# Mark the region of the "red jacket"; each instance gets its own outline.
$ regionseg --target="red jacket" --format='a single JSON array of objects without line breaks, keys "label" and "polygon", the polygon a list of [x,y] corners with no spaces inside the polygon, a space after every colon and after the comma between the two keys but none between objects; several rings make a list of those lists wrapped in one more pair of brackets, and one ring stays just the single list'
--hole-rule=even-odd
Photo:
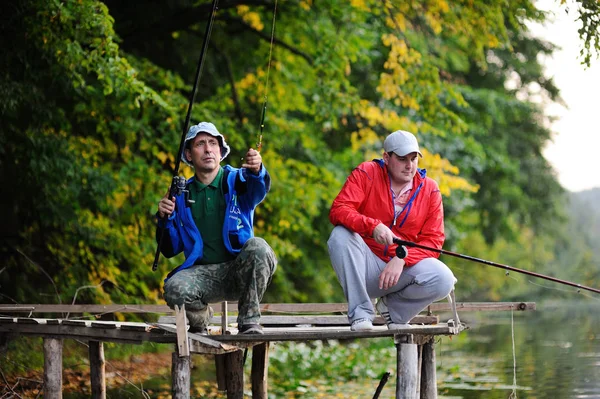
[{"label": "red jacket", "polygon": [[[383,160],[375,160],[361,164],[353,170],[332,205],[329,216],[332,224],[341,225],[361,235],[365,242],[378,257],[388,263],[395,254],[396,244],[385,246],[378,243],[372,238],[373,231],[380,222],[390,227],[395,236],[404,240],[435,248],[442,248],[445,237],[444,230],[442,197],[437,183],[433,179],[426,177],[425,169],[418,169],[413,180],[411,198],[395,221],[390,178]],[[439,253],[411,247],[405,259],[406,266],[411,266],[426,258],[439,258]]]}]

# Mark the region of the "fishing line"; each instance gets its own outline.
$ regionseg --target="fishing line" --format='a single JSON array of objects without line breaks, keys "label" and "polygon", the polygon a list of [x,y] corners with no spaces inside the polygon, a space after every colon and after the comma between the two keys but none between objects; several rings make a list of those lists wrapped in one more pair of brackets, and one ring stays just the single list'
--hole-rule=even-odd
[{"label": "fishing line", "polygon": [[514,311],[515,310],[511,309],[511,328],[512,344],[513,366],[513,388],[511,394],[509,395],[509,399],[517,399],[517,394],[516,389],[517,385],[516,380],[516,356],[515,343],[514,320]]},{"label": "fishing line", "polygon": [[273,15],[272,24],[271,36],[270,41],[269,56],[268,60],[267,71],[264,88],[264,100],[262,109],[262,113],[260,123],[260,130],[257,142],[257,151],[260,152],[262,145],[263,132],[267,106],[268,94],[269,81],[271,65],[272,58],[272,54],[274,39],[275,25],[276,19],[277,5],[278,1],[275,0]]}]

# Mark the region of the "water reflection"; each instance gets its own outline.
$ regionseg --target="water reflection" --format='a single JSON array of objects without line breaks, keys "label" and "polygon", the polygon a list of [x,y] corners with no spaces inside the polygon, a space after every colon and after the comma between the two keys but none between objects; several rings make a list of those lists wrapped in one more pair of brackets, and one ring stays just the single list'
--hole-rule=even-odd
[{"label": "water reflection", "polygon": [[[438,348],[438,388],[441,398],[462,398],[466,399],[485,398],[508,398],[514,389],[518,398],[600,398],[600,301],[591,302],[560,302],[538,303],[536,312],[514,313],[512,322],[510,313],[491,313],[466,315],[462,318],[471,328],[449,344],[442,342]],[[512,345],[513,333],[515,342],[514,361]]]}]

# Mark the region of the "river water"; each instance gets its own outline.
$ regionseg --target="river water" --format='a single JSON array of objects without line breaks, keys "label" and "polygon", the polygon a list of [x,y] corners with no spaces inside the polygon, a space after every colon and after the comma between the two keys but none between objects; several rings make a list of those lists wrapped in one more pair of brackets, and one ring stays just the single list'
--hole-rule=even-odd
[{"label": "river water", "polygon": [[[588,301],[537,303],[537,310],[524,312],[483,312],[463,313],[460,318],[469,328],[458,336],[441,338],[436,344],[438,396],[447,399],[503,399],[510,398],[533,399],[600,398],[600,300],[595,298]],[[270,374],[274,368],[290,367],[297,362],[314,365],[320,358],[330,366],[323,365],[322,372],[318,381],[313,380],[318,372],[307,370],[302,392],[278,391],[273,385],[270,397],[281,398],[297,397],[316,398],[338,397],[351,398],[372,398],[380,377],[385,370],[395,373],[395,349],[392,342],[383,341],[378,344],[370,344],[370,367],[361,370],[360,365],[349,363],[355,354],[366,350],[364,340],[339,346],[335,345],[326,348],[312,347],[310,351],[299,350],[297,355],[278,360],[277,349],[272,352]],[[394,397],[396,376],[392,374],[380,396],[381,399]],[[352,368],[356,369],[356,378],[344,378],[340,383],[340,375]],[[338,366],[343,359],[348,359],[346,369]],[[299,347],[287,348],[286,353],[296,351]],[[337,358],[332,353],[342,354]],[[303,373],[298,370],[295,375]]]},{"label": "river water", "polygon": [[547,398],[559,399],[566,398],[600,398],[600,299],[586,302],[557,302],[538,304],[536,311],[531,312],[463,314],[463,318],[470,328],[451,342],[442,342],[437,351],[438,375],[438,390],[440,397],[457,399],[508,398],[512,395],[522,399]]}]

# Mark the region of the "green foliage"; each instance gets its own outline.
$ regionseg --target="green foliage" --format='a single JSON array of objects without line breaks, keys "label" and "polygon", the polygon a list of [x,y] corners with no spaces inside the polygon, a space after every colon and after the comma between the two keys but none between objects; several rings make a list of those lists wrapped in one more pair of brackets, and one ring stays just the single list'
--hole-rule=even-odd
[{"label": "green foliage", "polygon": [[385,372],[394,368],[396,352],[390,339],[375,339],[371,340],[343,342],[333,341],[315,341],[311,343],[283,343],[270,353],[269,375],[273,382],[272,385],[274,392],[280,394],[308,389],[321,383],[312,379],[318,376],[319,381],[328,381],[324,384],[335,385],[335,381],[344,382],[367,377],[376,381]]},{"label": "green foliage", "polygon": [[[448,244],[485,256],[515,252],[507,261],[528,262],[542,246],[543,259],[556,259],[549,236],[559,223],[562,190],[540,152],[551,133],[543,127],[541,111],[529,98],[536,83],[550,100],[560,100],[555,85],[543,76],[537,55],[551,53],[552,45],[529,37],[525,23],[546,18],[527,0],[507,2],[381,1],[370,0],[346,2],[304,0],[285,4],[278,13],[268,86],[267,81],[272,5],[240,1],[224,4],[217,13],[191,120],[211,120],[224,133],[233,149],[228,161],[236,167],[248,147],[257,145],[263,101],[268,100],[261,156],[273,178],[272,191],[256,212],[256,233],[272,245],[279,258],[279,267],[265,301],[343,301],[342,293],[329,262],[326,243],[331,227],[327,220],[329,207],[351,169],[360,161],[381,156],[381,141],[391,130],[406,129],[417,132],[426,156],[423,165],[440,184],[446,202]],[[161,259],[160,273],[150,272],[155,250],[154,229],[156,203],[166,190],[172,176],[210,6],[209,2],[155,2],[140,9],[115,0],[49,1],[5,1],[6,16],[0,24],[4,42],[0,78],[0,172],[3,198],[0,283],[3,302],[160,302],[162,278],[183,259]],[[474,284],[472,295],[498,299],[505,291],[504,281],[477,274],[460,277]],[[594,6],[582,1],[583,43],[594,49]],[[585,250],[577,267],[587,267],[591,261]],[[526,248],[522,244],[540,239],[538,248]],[[180,171],[189,177],[193,171],[184,166]]]}]

